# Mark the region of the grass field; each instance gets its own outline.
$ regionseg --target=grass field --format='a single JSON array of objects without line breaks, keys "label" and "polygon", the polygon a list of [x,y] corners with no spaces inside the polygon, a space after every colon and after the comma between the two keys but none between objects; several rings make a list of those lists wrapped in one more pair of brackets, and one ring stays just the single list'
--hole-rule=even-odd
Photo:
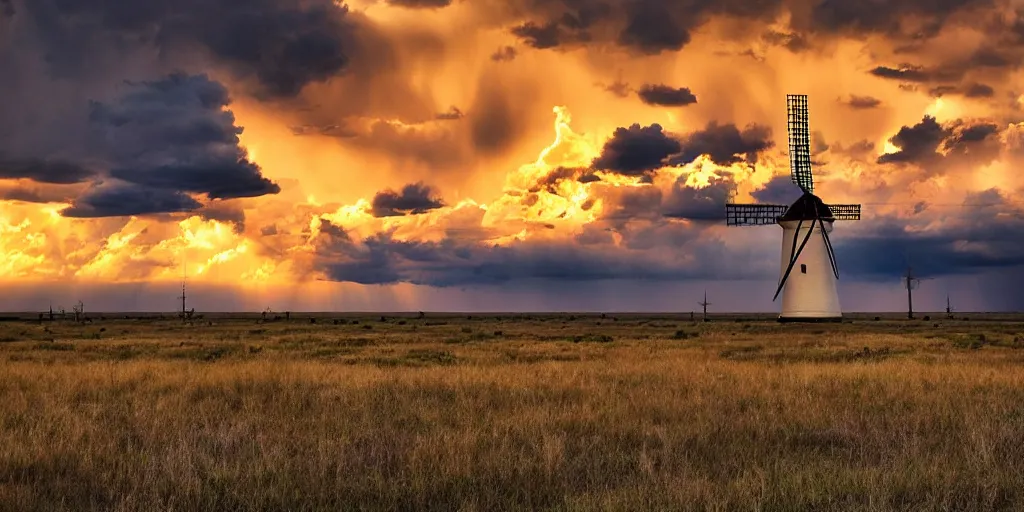
[{"label": "grass field", "polygon": [[1021,510],[1024,506],[1024,318],[972,315],[967,319],[903,320],[862,315],[842,324],[784,325],[760,318],[716,317],[708,323],[692,322],[687,315],[411,315],[294,316],[287,321],[209,316],[187,326],[173,319],[94,317],[92,323],[0,321],[0,507],[4,510],[838,510]]}]

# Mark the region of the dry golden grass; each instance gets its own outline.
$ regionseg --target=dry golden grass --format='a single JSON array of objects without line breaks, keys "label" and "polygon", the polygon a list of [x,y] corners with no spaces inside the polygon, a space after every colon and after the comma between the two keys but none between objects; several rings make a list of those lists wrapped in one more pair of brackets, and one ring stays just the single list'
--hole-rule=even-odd
[{"label": "dry golden grass", "polygon": [[328,319],[259,323],[254,319],[214,319],[190,327],[171,320],[107,320],[84,324],[7,322],[0,324],[0,508],[7,510],[482,510],[1020,510],[1024,505],[1024,324],[1011,321],[880,321],[804,326],[726,319],[699,325],[681,317],[528,316],[530,317],[346,317],[338,325]]}]

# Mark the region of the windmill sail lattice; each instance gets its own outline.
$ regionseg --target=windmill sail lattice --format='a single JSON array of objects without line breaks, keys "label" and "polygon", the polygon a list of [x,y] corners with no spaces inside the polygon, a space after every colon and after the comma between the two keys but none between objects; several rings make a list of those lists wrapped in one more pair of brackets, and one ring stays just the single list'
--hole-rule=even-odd
[{"label": "windmill sail lattice", "polygon": [[788,94],[787,99],[787,124],[791,178],[804,194],[791,205],[763,204],[726,204],[726,225],[731,226],[754,226],[778,224],[783,228],[783,241],[780,277],[774,300],[783,295],[783,309],[779,320],[833,320],[841,318],[836,283],[840,275],[829,233],[835,220],[859,220],[861,216],[861,204],[843,204],[827,205],[815,194],[811,167],[809,118],[807,96]]},{"label": "windmill sail lattice", "polygon": [[811,168],[809,122],[809,113],[806,95],[791,95],[787,95],[788,131],[789,153],[792,180],[805,192],[813,194],[813,178]]}]

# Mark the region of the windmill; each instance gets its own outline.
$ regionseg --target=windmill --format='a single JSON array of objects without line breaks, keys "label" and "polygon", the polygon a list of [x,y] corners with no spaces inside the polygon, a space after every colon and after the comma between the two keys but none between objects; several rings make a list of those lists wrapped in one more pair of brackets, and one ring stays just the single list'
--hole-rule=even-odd
[{"label": "windmill", "polygon": [[773,301],[782,293],[782,305],[779,321],[839,321],[842,317],[837,290],[838,270],[829,234],[835,220],[860,220],[860,204],[827,205],[814,193],[810,154],[810,138],[807,96],[788,94],[787,101],[789,155],[792,181],[799,186],[803,193],[791,206],[767,204],[726,204],[727,226],[755,226],[777,224],[783,228],[780,280]]},{"label": "windmill", "polygon": [[705,289],[704,295],[704,299],[702,302],[698,302],[698,304],[702,306],[703,310],[703,312],[702,321],[706,322],[707,320],[707,306],[711,305],[712,304],[707,301],[707,295]]}]

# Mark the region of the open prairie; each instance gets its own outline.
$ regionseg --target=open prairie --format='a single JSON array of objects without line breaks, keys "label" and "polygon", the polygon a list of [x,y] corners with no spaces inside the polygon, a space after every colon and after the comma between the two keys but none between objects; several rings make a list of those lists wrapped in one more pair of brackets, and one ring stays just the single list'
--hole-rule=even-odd
[{"label": "open prairie", "polygon": [[781,325],[765,317],[711,317],[712,322],[692,322],[687,315],[302,315],[263,322],[259,316],[207,316],[187,326],[177,319],[93,314],[89,323],[10,318],[0,324],[0,506],[5,510],[300,510],[1019,510],[1024,507],[1024,317],[979,315],[953,320],[932,313],[929,321],[852,314],[844,324]]}]

